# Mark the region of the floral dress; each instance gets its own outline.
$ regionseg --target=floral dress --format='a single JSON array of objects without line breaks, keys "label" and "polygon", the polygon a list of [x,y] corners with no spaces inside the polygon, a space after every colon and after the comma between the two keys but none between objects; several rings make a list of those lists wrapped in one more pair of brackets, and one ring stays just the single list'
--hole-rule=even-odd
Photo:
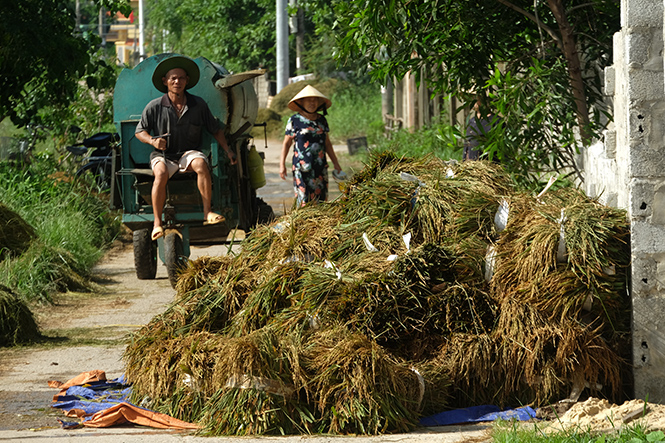
[{"label": "floral dress", "polygon": [[324,201],[327,199],[328,187],[328,168],[325,143],[329,127],[326,118],[320,115],[316,120],[310,120],[299,114],[295,114],[289,118],[284,134],[294,138],[292,168],[293,174],[295,195],[300,206],[312,200]]}]

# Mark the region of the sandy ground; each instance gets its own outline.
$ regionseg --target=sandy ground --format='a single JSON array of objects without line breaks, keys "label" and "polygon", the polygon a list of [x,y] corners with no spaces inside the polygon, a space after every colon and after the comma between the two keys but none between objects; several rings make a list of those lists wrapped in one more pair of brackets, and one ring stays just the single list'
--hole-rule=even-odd
[{"label": "sandy ground", "polygon": [[[94,297],[68,294],[58,299],[56,305],[36,310],[43,332],[67,336],[68,332],[96,337],[95,343],[90,345],[67,346],[66,342],[57,345],[0,350],[0,441],[21,441],[39,443],[54,440],[64,442],[188,442],[235,441],[239,438],[210,438],[196,437],[190,433],[158,430],[134,426],[126,426],[103,429],[62,430],[57,419],[64,417],[60,411],[50,408],[51,400],[58,391],[47,386],[49,380],[66,381],[83,372],[98,369],[105,371],[108,378],[115,378],[123,374],[123,337],[145,324],[173,300],[175,293],[167,279],[165,267],[160,265],[155,280],[138,280],[135,275],[131,245],[122,243],[109,252],[94,271],[102,287]],[[611,405],[595,399],[576,404],[558,420],[540,424],[551,429],[574,426],[583,429],[606,429],[620,426],[624,421],[632,423],[647,412],[643,419],[653,428],[665,428],[665,408],[660,405],[648,405],[635,401],[621,406]],[[317,443],[330,442],[472,442],[488,441],[490,427],[486,425],[465,425],[421,429],[409,434],[369,437],[298,436],[270,438],[243,438],[242,441],[281,442],[313,441]],[[256,146],[267,155],[265,164],[267,184],[257,193],[279,214],[291,207],[293,195],[290,181],[282,181],[278,176],[279,143],[272,142],[267,149]],[[205,247],[192,246],[191,259],[206,255],[221,255],[227,252],[228,244]],[[346,146],[339,146],[335,149],[340,154],[346,150]]]}]

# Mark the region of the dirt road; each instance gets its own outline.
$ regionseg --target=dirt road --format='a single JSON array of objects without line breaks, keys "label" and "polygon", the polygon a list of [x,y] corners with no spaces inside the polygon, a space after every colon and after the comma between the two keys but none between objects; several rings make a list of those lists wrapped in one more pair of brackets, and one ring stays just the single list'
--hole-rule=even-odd
[{"label": "dirt road", "polygon": [[[57,390],[48,387],[48,380],[66,381],[83,372],[97,369],[105,371],[108,378],[116,378],[123,374],[122,356],[128,334],[145,324],[155,315],[161,312],[173,300],[175,293],[168,282],[165,267],[159,265],[156,280],[138,280],[135,275],[131,245],[126,239],[109,252],[93,272],[101,288],[96,294],[66,294],[58,298],[55,305],[37,309],[36,314],[43,332],[53,338],[45,345],[12,349],[0,349],[0,441],[20,441],[39,443],[55,439],[59,441],[94,442],[114,441],[131,442],[204,442],[237,440],[233,438],[199,438],[187,433],[155,430],[141,427],[127,426],[104,429],[88,429],[62,430],[57,419],[65,418],[59,410],[50,408],[51,401]],[[293,193],[290,180],[284,181],[278,176],[280,144],[272,141],[267,149],[257,146],[266,156],[265,168],[267,184],[257,192],[279,215],[292,205]],[[404,440],[417,441],[461,442],[470,440],[481,441],[486,437],[484,425],[475,427],[427,429],[412,434],[364,438],[334,438],[335,442],[352,441],[386,442]],[[207,247],[192,247],[191,259],[206,255],[219,255],[227,253],[227,244]],[[332,437],[307,437],[261,438],[260,443],[272,441],[291,442],[304,440],[321,442],[334,439]],[[336,147],[338,153],[345,151],[345,146]]]}]

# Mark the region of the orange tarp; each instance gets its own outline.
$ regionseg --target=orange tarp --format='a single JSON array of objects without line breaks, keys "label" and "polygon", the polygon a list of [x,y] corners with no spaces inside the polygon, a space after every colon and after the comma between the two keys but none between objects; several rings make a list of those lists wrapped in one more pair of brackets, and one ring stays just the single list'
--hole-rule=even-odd
[{"label": "orange tarp", "polygon": [[140,408],[128,403],[120,403],[112,407],[94,414],[82,423],[86,427],[108,427],[125,423],[129,423],[156,428],[167,429],[186,429],[195,430],[199,428],[196,424],[185,422],[167,415]]},{"label": "orange tarp", "polygon": [[52,388],[60,388],[61,390],[65,390],[72,386],[79,386],[83,385],[87,383],[99,381],[107,381],[105,371],[99,370],[91,370],[93,371],[84,372],[64,383],[57,381],[48,381],[48,386]]}]

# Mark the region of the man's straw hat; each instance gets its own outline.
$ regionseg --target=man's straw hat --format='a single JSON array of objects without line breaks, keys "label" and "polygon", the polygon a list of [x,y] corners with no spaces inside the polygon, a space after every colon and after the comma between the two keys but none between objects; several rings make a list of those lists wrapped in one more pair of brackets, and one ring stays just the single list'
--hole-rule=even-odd
[{"label": "man's straw hat", "polygon": [[328,98],[315,88],[310,85],[308,85],[300,91],[288,104],[288,108],[298,113],[301,109],[296,102],[301,99],[308,97],[314,97],[319,98],[321,102],[325,104],[325,109],[330,109],[332,102]]},{"label": "man's straw hat", "polygon": [[178,68],[185,70],[189,78],[186,89],[193,87],[198,83],[200,76],[200,71],[195,61],[188,57],[176,55],[163,60],[158,64],[153,73],[152,80],[155,87],[161,92],[166,93],[167,89],[162,80],[171,69]]}]

